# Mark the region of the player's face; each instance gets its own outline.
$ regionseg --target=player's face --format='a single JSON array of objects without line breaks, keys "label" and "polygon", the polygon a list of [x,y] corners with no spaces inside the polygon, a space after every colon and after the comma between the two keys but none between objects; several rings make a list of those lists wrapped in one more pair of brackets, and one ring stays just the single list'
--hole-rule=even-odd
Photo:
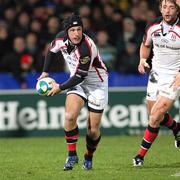
[{"label": "player's face", "polygon": [[80,43],[80,42],[82,38],[82,33],[83,35],[82,31],[82,27],[80,26],[74,26],[76,27],[72,27],[68,29],[68,35],[70,40],[73,44],[77,44]]},{"label": "player's face", "polygon": [[174,3],[170,1],[166,0],[162,1],[161,11],[163,18],[166,23],[170,24],[174,23],[175,19],[176,20],[178,13],[178,11]]}]

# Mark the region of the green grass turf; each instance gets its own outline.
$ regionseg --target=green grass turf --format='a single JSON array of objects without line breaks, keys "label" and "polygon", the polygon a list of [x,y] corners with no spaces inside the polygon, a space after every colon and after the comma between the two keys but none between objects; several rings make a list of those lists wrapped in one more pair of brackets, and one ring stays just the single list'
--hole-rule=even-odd
[{"label": "green grass turf", "polygon": [[83,159],[83,155],[85,148],[85,142],[84,137],[80,137],[78,144],[79,164],[75,166],[72,171],[65,172],[62,170],[66,155],[66,147],[64,139],[59,137],[53,137],[49,138],[45,137],[39,138],[14,138],[0,139],[0,180],[67,180],[69,179],[74,180],[113,180],[127,180],[125,179],[134,180],[160,180],[179,179],[180,177],[171,176],[178,173],[180,174],[180,149],[176,149],[174,146],[174,141],[172,136],[160,136],[153,145],[147,156],[143,167],[132,167],[132,159],[136,154],[141,140],[141,136],[113,136],[109,137],[105,136],[102,139],[94,158],[93,164],[94,162],[93,170],[89,171],[85,171],[81,167]]}]

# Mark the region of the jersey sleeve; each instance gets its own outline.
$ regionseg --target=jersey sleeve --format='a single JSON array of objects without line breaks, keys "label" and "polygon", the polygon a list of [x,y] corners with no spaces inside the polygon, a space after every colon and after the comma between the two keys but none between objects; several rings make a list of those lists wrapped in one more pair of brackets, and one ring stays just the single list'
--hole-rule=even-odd
[{"label": "jersey sleeve", "polygon": [[65,37],[65,33],[63,31],[57,34],[55,39],[50,43],[47,54],[45,58],[44,66],[43,68],[43,72],[48,72],[52,63],[53,59],[55,58],[55,54],[60,51],[60,47]]},{"label": "jersey sleeve", "polygon": [[152,43],[151,28],[151,24],[148,24],[145,29],[145,33],[143,39],[143,44],[146,46],[150,46]]},{"label": "jersey sleeve", "polygon": [[49,47],[49,51],[54,52],[52,53],[56,53],[60,51],[60,47],[62,46],[63,41],[66,37],[65,38],[66,35],[64,31],[63,31],[59,33],[58,33],[55,38],[51,43]]},{"label": "jersey sleeve", "polygon": [[150,46],[152,43],[152,35],[154,30],[153,30],[155,26],[161,23],[162,19],[162,17],[157,17],[159,18],[156,18],[147,24],[146,28],[145,29],[145,33],[143,38],[143,42],[145,46]]}]

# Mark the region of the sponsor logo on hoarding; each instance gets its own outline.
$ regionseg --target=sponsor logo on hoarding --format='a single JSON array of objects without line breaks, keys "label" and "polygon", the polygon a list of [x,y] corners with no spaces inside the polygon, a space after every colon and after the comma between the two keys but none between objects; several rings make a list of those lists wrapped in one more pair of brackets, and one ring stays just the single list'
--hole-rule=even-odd
[{"label": "sponsor logo on hoarding", "polygon": [[[64,106],[55,107],[51,106],[48,107],[47,102],[43,100],[38,100],[35,107],[26,106],[20,108],[20,101],[14,101],[0,102],[0,112],[1,116],[0,121],[0,131],[9,130],[16,130],[20,129],[29,130],[43,130],[62,129],[64,122]],[[147,118],[148,118],[147,114],[146,105],[144,104],[137,105],[137,104],[127,106],[120,104],[116,104],[112,106],[108,105],[104,112],[102,121],[101,126],[104,128],[109,128],[114,127],[118,128],[129,127],[137,127],[141,126],[145,127],[147,124]],[[78,124],[80,129],[86,128],[87,109],[83,108],[78,119]]]}]

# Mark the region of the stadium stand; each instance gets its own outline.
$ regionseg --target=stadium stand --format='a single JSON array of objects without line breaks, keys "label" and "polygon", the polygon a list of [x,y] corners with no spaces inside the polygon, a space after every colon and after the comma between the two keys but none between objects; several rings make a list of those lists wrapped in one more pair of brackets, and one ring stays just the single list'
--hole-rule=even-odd
[{"label": "stadium stand", "polygon": [[[53,39],[58,32],[62,30],[62,26],[61,23],[63,19],[73,12],[79,13],[83,19],[85,33],[86,33],[93,38],[99,47],[104,58],[110,73],[110,78],[109,85],[113,87],[118,86],[145,86],[147,78],[146,76],[143,77],[138,74],[137,70],[138,52],[143,33],[146,23],[158,15],[156,8],[153,7],[154,1],[148,0],[132,0],[120,1],[110,0],[106,1],[100,0],[67,0],[35,0],[33,1],[29,0],[25,1],[15,0],[8,0],[6,1],[0,1],[0,78],[0,89],[33,89],[36,81],[37,74],[41,72],[44,59],[48,45]],[[67,74],[65,65],[61,56],[57,56],[53,64],[51,71],[56,74],[60,72],[60,75],[56,75],[58,81],[63,73]],[[102,42],[104,37],[106,37],[106,42]]]}]

